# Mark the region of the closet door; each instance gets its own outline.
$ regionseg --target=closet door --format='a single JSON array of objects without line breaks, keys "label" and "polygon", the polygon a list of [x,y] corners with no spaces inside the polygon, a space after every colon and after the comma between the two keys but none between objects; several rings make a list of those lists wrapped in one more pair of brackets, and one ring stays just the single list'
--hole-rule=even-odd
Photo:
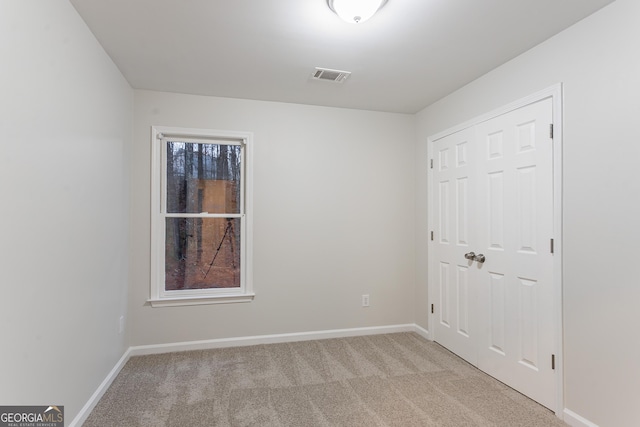
[{"label": "closet door", "polygon": [[551,138],[552,108],[551,99],[545,99],[477,125],[477,208],[474,214],[477,238],[472,246],[486,257],[476,277],[479,298],[478,325],[482,330],[478,356],[478,367],[489,374],[546,406],[551,408],[555,407],[555,380],[552,368],[552,357],[555,339],[554,326],[553,255],[551,251],[551,240],[553,236],[553,142]]},{"label": "closet door", "polygon": [[433,329],[436,341],[487,373],[551,409],[555,409],[556,385],[552,362],[554,343],[554,310],[553,255],[550,250],[553,231],[553,143],[550,133],[552,118],[552,100],[548,98],[515,110],[433,142],[432,204],[431,219],[434,230],[429,280],[436,284],[433,297],[435,321]]},{"label": "closet door", "polygon": [[434,237],[435,248],[432,269],[432,277],[438,285],[434,299],[437,303],[435,331],[436,341],[474,365],[477,364],[478,331],[476,318],[477,298],[477,280],[473,276],[473,261],[464,257],[471,251],[471,245],[476,239],[477,227],[474,222],[476,183],[475,165],[476,149],[474,128],[469,128],[436,141],[434,147],[433,185],[434,195],[433,223],[435,228]]}]

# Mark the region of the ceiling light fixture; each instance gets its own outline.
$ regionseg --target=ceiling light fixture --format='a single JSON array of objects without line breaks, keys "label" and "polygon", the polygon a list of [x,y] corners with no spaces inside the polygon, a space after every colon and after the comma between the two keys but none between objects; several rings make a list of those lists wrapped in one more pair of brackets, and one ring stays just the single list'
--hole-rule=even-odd
[{"label": "ceiling light fixture", "polygon": [[327,3],[330,9],[336,13],[340,18],[347,22],[356,24],[364,22],[371,18],[374,14],[386,4],[388,0],[327,0]]}]

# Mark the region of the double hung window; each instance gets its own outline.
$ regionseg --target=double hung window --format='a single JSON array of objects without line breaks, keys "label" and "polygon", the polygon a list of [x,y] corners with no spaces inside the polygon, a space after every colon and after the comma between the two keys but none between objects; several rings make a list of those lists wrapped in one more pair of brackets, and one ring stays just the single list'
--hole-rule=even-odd
[{"label": "double hung window", "polygon": [[151,236],[152,252],[151,291],[150,303],[154,306],[181,305],[247,301],[253,298],[251,278],[251,133],[245,133],[192,129],[152,127],[152,232]]}]

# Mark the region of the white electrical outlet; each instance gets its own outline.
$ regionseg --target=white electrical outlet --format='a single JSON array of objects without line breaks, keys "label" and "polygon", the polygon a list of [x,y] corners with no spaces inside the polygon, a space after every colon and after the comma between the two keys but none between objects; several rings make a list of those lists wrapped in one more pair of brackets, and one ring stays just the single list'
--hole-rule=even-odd
[{"label": "white electrical outlet", "polygon": [[367,294],[363,295],[362,296],[362,306],[365,307],[369,307],[370,302],[369,299],[369,295]]},{"label": "white electrical outlet", "polygon": [[124,330],[124,316],[120,316],[119,321],[119,334],[122,334]]}]

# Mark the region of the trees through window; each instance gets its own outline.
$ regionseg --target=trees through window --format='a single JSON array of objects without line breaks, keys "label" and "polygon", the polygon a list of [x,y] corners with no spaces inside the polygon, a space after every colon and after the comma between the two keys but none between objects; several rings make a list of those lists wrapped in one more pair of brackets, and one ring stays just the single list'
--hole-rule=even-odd
[{"label": "trees through window", "polygon": [[246,294],[248,289],[247,242],[247,211],[247,158],[250,154],[250,134],[233,137],[226,132],[201,131],[154,128],[154,158],[158,165],[152,188],[158,194],[159,208],[152,212],[153,232],[152,239],[156,262],[153,268],[156,283],[152,284],[152,299],[163,299],[227,296],[231,294]]}]

